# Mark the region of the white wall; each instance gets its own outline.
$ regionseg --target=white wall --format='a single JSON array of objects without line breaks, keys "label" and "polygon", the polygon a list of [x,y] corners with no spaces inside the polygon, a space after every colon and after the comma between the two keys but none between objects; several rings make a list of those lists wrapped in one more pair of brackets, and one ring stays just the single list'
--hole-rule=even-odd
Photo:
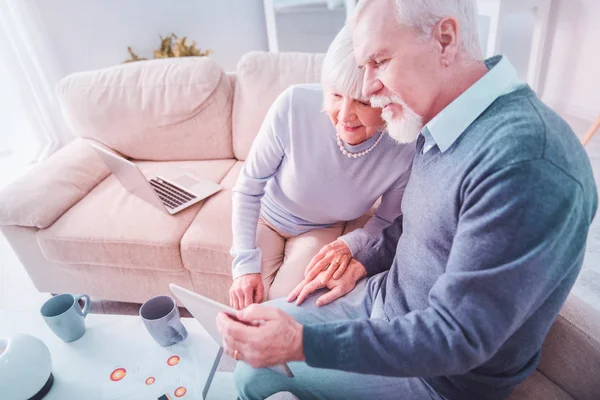
[{"label": "white wall", "polygon": [[600,36],[600,0],[554,0],[554,7],[551,17],[547,58],[547,68],[543,77],[543,100],[559,112],[572,115],[579,118],[590,121],[595,120],[600,114],[600,46],[598,40]]},{"label": "white wall", "polygon": [[213,58],[227,71],[234,71],[238,60],[244,53],[254,50],[268,50],[262,0],[176,0],[44,0],[37,3],[50,44],[58,58],[57,62],[65,74],[84,70],[101,68],[121,63],[128,58],[127,47],[131,46],[140,56],[152,57],[152,49],[159,47],[159,36],[172,32],[196,41],[200,49],[210,48],[214,50]]},{"label": "white wall", "polygon": [[[239,59],[245,52],[268,49],[262,0],[101,0],[46,0],[32,2],[38,8],[51,51],[57,58],[57,65],[61,75],[83,70],[100,68],[118,64],[128,57],[126,47],[131,45],[139,55],[151,57],[152,50],[159,45],[159,35],[171,32],[196,40],[200,48],[213,48],[213,58],[228,71],[233,71]],[[562,114],[569,114],[586,121],[593,121],[600,113],[600,48],[597,39],[600,35],[600,0],[553,0],[554,6],[550,18],[545,67],[542,72],[541,91],[543,100]],[[305,34],[296,33],[287,16],[280,16],[283,50],[325,51],[328,43],[316,48],[313,39],[335,35],[323,26],[324,22],[313,17]],[[509,37],[504,41],[509,47],[506,52],[512,59],[517,48],[509,45],[529,35],[507,27]],[[333,25],[339,25],[338,16],[332,13],[328,16]],[[524,66],[517,65],[522,71]]]},{"label": "white wall", "polygon": [[275,19],[277,28],[279,52],[305,52],[322,53],[326,52],[330,44],[344,24],[346,17],[346,9],[342,7],[330,11],[325,6],[321,7],[309,7],[305,10],[300,9],[297,11],[279,11],[275,13]]}]

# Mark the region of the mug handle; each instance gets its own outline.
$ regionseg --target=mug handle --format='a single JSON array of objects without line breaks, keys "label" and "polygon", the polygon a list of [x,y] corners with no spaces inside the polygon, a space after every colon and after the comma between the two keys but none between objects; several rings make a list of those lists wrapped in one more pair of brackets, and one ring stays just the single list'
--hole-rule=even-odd
[{"label": "mug handle", "polygon": [[173,318],[168,322],[168,326],[175,330],[178,335],[179,335],[175,340],[176,343],[181,342],[187,338],[188,333],[185,327],[179,318]]},{"label": "mug handle", "polygon": [[77,308],[81,314],[84,318],[86,317],[90,309],[91,305],[91,301],[89,296],[84,294],[80,295],[75,295],[75,300],[76,304],[80,299],[84,299],[84,305],[83,309],[81,309]]}]

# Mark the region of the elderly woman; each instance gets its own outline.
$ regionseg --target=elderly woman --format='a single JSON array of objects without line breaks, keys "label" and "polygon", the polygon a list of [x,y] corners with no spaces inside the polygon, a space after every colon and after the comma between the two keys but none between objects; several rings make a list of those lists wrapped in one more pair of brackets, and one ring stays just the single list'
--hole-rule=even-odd
[{"label": "elderly woman", "polygon": [[[415,151],[414,144],[400,145],[385,133],[380,109],[374,108],[361,95],[363,72],[358,68],[352,53],[352,37],[345,27],[333,41],[324,59],[321,83],[292,86],[279,96],[270,109],[256,138],[233,191],[233,284],[229,292],[232,308],[241,309],[253,303],[286,295],[303,280],[309,266],[313,274],[329,266],[328,277],[340,275],[352,257],[372,238],[377,235],[401,213],[400,204],[408,180]],[[365,227],[343,235],[345,223],[366,213],[381,196],[381,202]]]}]

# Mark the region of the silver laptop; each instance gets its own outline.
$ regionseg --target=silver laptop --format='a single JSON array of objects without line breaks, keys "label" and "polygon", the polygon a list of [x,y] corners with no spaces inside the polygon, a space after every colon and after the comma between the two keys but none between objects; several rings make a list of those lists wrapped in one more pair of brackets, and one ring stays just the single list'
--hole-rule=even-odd
[{"label": "silver laptop", "polygon": [[[195,204],[217,192],[221,189],[220,185],[213,182],[198,179],[186,171],[177,172],[174,177],[165,178],[165,173],[148,179],[136,164],[101,146],[91,143],[90,144],[121,183],[125,189],[134,195],[156,207],[170,214],[175,214]],[[173,171],[169,171],[169,175],[173,175]]]}]

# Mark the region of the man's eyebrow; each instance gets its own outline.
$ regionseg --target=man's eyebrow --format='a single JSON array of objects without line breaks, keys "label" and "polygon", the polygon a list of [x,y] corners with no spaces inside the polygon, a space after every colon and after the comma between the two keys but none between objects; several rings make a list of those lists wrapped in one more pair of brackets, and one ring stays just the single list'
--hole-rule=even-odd
[{"label": "man's eyebrow", "polygon": [[359,65],[359,69],[363,69],[365,65],[366,64],[372,62],[376,62],[376,59],[380,56],[381,52],[375,52],[377,53],[373,53],[367,57],[365,61],[361,64],[360,62]]}]

